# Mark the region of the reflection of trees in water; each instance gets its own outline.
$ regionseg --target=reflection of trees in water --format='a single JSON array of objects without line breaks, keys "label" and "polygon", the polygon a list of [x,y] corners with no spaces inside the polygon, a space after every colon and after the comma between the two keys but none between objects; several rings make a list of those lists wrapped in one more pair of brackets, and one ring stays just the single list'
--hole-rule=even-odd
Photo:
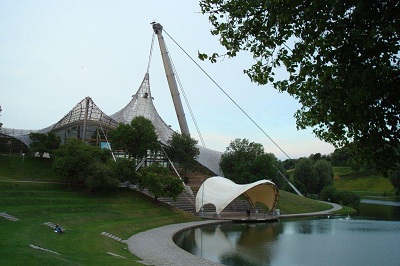
[{"label": "reflection of trees in water", "polygon": [[256,266],[260,264],[256,263],[253,263],[243,258],[237,254],[231,255],[233,254],[225,254],[221,256],[220,260],[223,265],[228,265],[226,266],[235,265],[241,265],[252,266]]},{"label": "reflection of trees in water", "polygon": [[285,228],[287,231],[289,227],[294,226],[294,229],[300,234],[309,234],[318,233],[323,234],[330,233],[332,230],[331,224],[331,220],[327,219],[315,219],[311,220],[305,220],[301,221],[297,220],[296,222],[291,223],[289,222],[285,224]]},{"label": "reflection of trees in water", "polygon": [[187,230],[189,231],[185,231],[179,234],[175,234],[173,240],[176,244],[176,245],[189,252],[193,254],[197,254],[197,248],[195,240],[194,242],[195,236],[195,230]]},{"label": "reflection of trees in water", "polygon": [[225,239],[231,241],[231,249],[225,249],[225,252],[221,252],[219,257],[224,265],[257,265],[261,261],[268,264],[270,263],[274,252],[273,251],[274,243],[277,239],[279,234],[282,230],[278,222],[270,222],[272,223],[258,224],[224,224],[219,226],[220,231],[225,235]]},{"label": "reflection of trees in water", "polygon": [[359,206],[359,211],[358,215],[365,217],[377,218],[383,220],[400,220],[400,207],[384,205],[372,204],[365,204],[361,203]]}]

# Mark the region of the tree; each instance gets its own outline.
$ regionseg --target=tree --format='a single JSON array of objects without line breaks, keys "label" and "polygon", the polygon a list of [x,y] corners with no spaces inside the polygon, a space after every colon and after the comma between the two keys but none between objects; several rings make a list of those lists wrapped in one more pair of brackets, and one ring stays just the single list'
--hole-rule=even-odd
[{"label": "tree", "polygon": [[298,160],[294,169],[293,173],[293,177],[295,181],[303,192],[306,194],[310,193],[315,194],[320,194],[323,188],[333,183],[333,171],[331,163],[324,159],[321,159],[315,162],[311,155],[310,158],[302,158]]},{"label": "tree", "polygon": [[[397,90],[400,86],[400,15],[400,6],[397,1],[386,0],[352,1],[339,0],[313,1],[294,0],[290,1],[282,1],[200,0],[202,14],[207,14],[213,27],[211,34],[220,36],[219,41],[226,50],[223,55],[234,57],[242,50],[250,52],[255,60],[254,64],[244,71],[253,82],[260,84],[272,83],[277,90],[287,92],[299,101],[302,106],[295,114],[298,129],[312,128],[317,137],[338,147],[353,142],[357,156],[372,164],[384,173],[389,169],[395,169],[400,161],[400,155],[397,151],[400,145],[400,94]],[[210,56],[200,53],[199,58],[203,60],[208,58],[215,63],[220,55],[215,52]],[[274,74],[282,65],[288,71],[286,76],[278,77]]]},{"label": "tree", "polygon": [[110,155],[108,151],[103,150],[99,147],[92,146],[83,142],[80,140],[74,140],[76,139],[68,141],[66,144],[61,145],[59,149],[56,150],[55,155],[55,159],[53,163],[53,168],[67,178],[72,186],[73,181],[76,180],[85,181],[86,176],[88,173],[88,167],[91,163],[96,162],[105,162],[109,159]]},{"label": "tree", "polygon": [[333,184],[333,179],[334,175],[331,163],[323,159],[321,159],[314,163],[314,168],[315,168],[318,180],[318,184],[316,189],[316,193],[320,193],[322,189],[326,186]]},{"label": "tree", "polygon": [[352,155],[350,150],[346,147],[342,147],[342,148],[335,149],[333,153],[330,155],[331,159],[332,165],[337,166],[345,166],[349,165],[352,158]]},{"label": "tree", "polygon": [[160,197],[168,197],[173,198],[175,201],[179,195],[183,192],[184,188],[181,180],[177,177],[170,175],[168,169],[158,164],[154,164],[142,168],[140,172],[139,185],[140,188],[147,188],[150,194],[154,196],[156,199]]},{"label": "tree", "polygon": [[400,168],[393,171],[389,174],[389,178],[391,183],[396,190],[396,194],[398,195],[400,191]]},{"label": "tree", "polygon": [[142,116],[137,116],[131,121],[130,125],[126,124],[119,124],[117,128],[110,132],[110,141],[115,149],[121,149],[128,153],[131,158],[140,159],[147,155],[148,150],[154,150],[158,149],[158,138],[154,126],[149,119]]},{"label": "tree", "polygon": [[307,158],[303,158],[299,160],[298,161],[293,172],[293,177],[295,182],[301,184],[300,189],[305,194],[313,193],[314,194],[319,193],[317,192],[318,184],[318,178],[317,173],[314,167],[312,160]]},{"label": "tree", "polygon": [[196,164],[196,159],[200,153],[199,148],[195,145],[197,145],[198,141],[185,134],[181,134],[174,132],[171,138],[167,141],[167,145],[165,148],[166,152],[171,161],[178,163],[184,167],[185,171],[184,175],[186,176],[187,169],[192,167]]},{"label": "tree", "polygon": [[136,166],[135,162],[131,160],[123,158],[117,158],[117,160],[115,161],[111,161],[113,160],[108,161],[108,166],[112,168],[116,175],[116,178],[121,182],[127,181],[133,183],[137,183],[137,174],[135,170]]},{"label": "tree", "polygon": [[48,153],[51,155],[60,145],[61,141],[60,137],[56,135],[52,132],[48,132],[47,134],[39,133],[30,133],[29,136],[32,142],[31,142],[30,146],[29,146],[33,153],[38,153],[40,157],[43,157],[44,153]]},{"label": "tree", "polygon": [[265,153],[262,144],[251,142],[246,139],[236,139],[231,142],[229,146],[221,157],[220,163],[220,167],[225,177],[239,184],[244,184],[253,182],[264,179],[270,179],[278,186],[282,183],[280,175],[278,176],[277,168],[283,172],[284,171],[283,167],[273,154]]},{"label": "tree", "polygon": [[98,161],[95,161],[90,164],[87,169],[87,175],[85,178],[85,184],[88,188],[90,192],[96,189],[116,189],[120,183],[116,177],[116,173],[114,172],[112,168],[105,164]]}]

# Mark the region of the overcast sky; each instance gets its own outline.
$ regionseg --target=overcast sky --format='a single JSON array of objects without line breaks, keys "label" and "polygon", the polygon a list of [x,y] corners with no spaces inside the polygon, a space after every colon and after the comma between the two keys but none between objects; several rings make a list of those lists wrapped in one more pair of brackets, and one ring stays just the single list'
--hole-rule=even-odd
[{"label": "overcast sky", "polygon": [[[242,70],[251,66],[253,59],[248,53],[242,53],[235,59],[225,58],[216,64],[198,61],[197,52],[224,52],[216,37],[210,34],[211,26],[206,15],[201,15],[198,1],[178,0],[109,0],[64,0],[0,0],[0,105],[3,110],[0,117],[3,127],[21,129],[42,129],[58,121],[86,96],[90,96],[99,108],[109,116],[125,106],[139,87],[147,70],[153,31],[150,23],[156,21],[164,27],[164,38],[186,95],[207,148],[223,151],[234,138],[246,138],[251,141],[263,144],[266,152],[271,152],[281,159],[287,158],[199,69],[166,34],[167,33],[184,49],[292,159],[318,152],[325,154],[333,153],[334,147],[317,139],[310,130],[297,131],[293,115],[300,106],[298,102],[287,94],[277,92],[271,85],[259,86],[251,83]],[[163,120],[175,130],[179,128],[164,71],[157,39],[155,39],[149,72],[151,90],[156,108]],[[192,137],[200,140],[185,103],[183,103]]]}]

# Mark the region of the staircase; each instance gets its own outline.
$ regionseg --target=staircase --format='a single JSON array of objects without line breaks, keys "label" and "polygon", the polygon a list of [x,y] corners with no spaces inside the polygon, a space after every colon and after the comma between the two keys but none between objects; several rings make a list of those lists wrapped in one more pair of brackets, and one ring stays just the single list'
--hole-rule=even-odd
[{"label": "staircase", "polygon": [[[175,202],[172,198],[164,197],[159,197],[157,200],[164,203],[168,205],[182,210],[189,213],[194,214],[196,213],[195,206],[195,202],[197,191],[193,191],[194,196],[188,194],[188,193],[184,192],[178,196],[177,200]],[[232,212],[241,212],[245,213],[247,209],[248,210],[253,208],[249,205],[246,200],[236,199],[230,203],[221,213]],[[204,212],[215,213],[215,206],[211,204],[204,205]],[[154,196],[150,195],[147,189],[144,189],[139,191],[151,197]],[[257,206],[258,211],[262,211]]]}]

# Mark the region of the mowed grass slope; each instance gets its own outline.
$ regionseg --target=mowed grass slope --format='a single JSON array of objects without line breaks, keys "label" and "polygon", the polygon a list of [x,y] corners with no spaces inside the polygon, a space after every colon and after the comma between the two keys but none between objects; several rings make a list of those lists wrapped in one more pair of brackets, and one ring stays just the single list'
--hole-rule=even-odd
[{"label": "mowed grass slope", "polygon": [[[137,192],[127,189],[120,189],[114,192],[102,193],[87,193],[86,190],[77,188],[71,189],[68,185],[0,182],[0,212],[8,213],[20,219],[19,221],[13,222],[0,217],[0,256],[2,265],[136,265],[142,265],[136,262],[137,258],[127,250],[127,245],[102,235],[101,232],[107,232],[126,240],[134,234],[149,229],[169,224],[198,220],[198,218],[167,206]],[[52,229],[43,224],[47,222],[57,223],[66,229],[65,235],[55,234]],[[38,246],[60,253],[61,255],[31,248],[31,244]],[[108,251],[126,258],[121,258],[109,255]]]},{"label": "mowed grass slope", "polygon": [[[0,251],[1,265],[141,265],[136,257],[129,252],[126,244],[101,235],[103,231],[125,239],[139,232],[169,224],[199,220],[200,218],[170,207],[140,193],[124,188],[109,192],[96,192],[88,193],[84,187],[71,187],[67,184],[47,183],[40,182],[66,182],[65,178],[53,172],[50,160],[38,158],[22,158],[18,156],[8,156],[0,155],[0,213],[8,213],[20,219],[17,223],[0,217]],[[328,204],[309,199],[280,190],[280,196],[278,207],[284,214],[319,211],[331,208]],[[43,224],[47,222],[57,223],[66,229],[66,233],[61,235],[54,233],[52,229]],[[30,244],[57,252],[61,255],[31,248]],[[106,253],[111,252],[126,258],[112,256]],[[35,182],[19,182],[29,180]]]},{"label": "mowed grass slope", "polygon": [[357,193],[371,193],[390,194],[394,194],[395,190],[391,183],[389,179],[377,174],[368,174],[361,176],[359,172],[355,172],[349,167],[333,167],[335,177],[334,180],[334,186],[337,190],[342,191],[351,191]]},{"label": "mowed grass slope", "polygon": [[0,180],[10,180],[33,181],[46,181],[61,182],[65,182],[68,180],[59,174],[53,171],[52,166],[52,162],[50,159],[33,157],[25,156],[26,157],[10,155],[6,155],[0,154]]}]

